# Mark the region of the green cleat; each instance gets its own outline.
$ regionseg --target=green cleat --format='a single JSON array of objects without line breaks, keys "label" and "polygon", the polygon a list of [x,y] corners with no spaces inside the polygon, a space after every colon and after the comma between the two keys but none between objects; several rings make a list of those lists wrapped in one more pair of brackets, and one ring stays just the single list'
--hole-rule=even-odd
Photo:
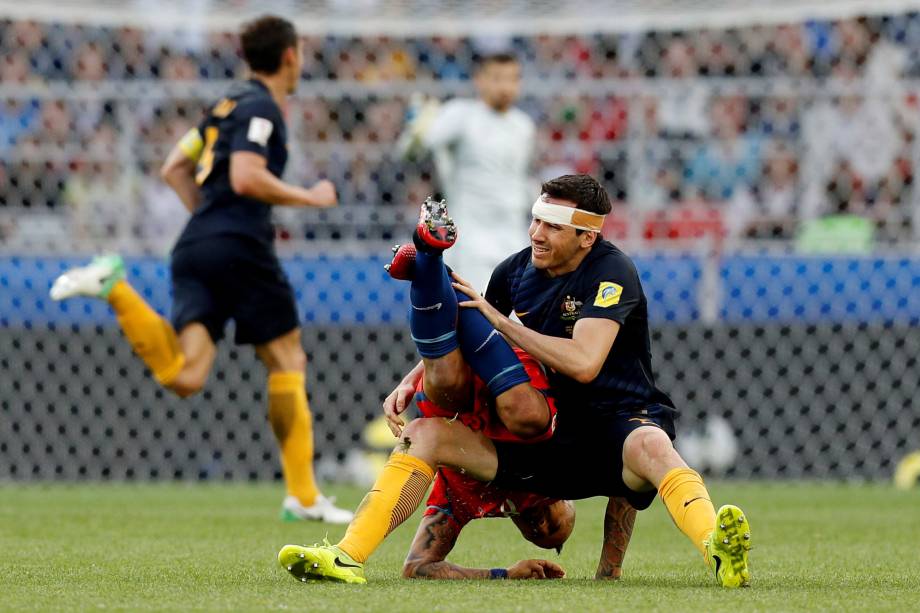
[{"label": "green cleat", "polygon": [[329,581],[353,584],[366,584],[363,564],[355,561],[346,553],[324,539],[324,544],[310,547],[295,545],[285,545],[279,553],[278,558],[280,564],[296,579],[302,582],[315,581]]},{"label": "green cleat", "polygon": [[706,562],[714,572],[717,580],[721,586],[726,588],[749,587],[751,575],[748,563],[748,553],[752,544],[750,525],[742,510],[733,505],[724,505],[717,512],[717,522],[712,534],[706,542]]},{"label": "green cleat", "polygon": [[114,286],[118,281],[125,278],[125,272],[123,260],[120,256],[112,254],[96,256],[89,265],[71,269],[58,277],[54,282],[50,291],[51,298],[57,301],[77,296],[93,297],[106,299]]}]

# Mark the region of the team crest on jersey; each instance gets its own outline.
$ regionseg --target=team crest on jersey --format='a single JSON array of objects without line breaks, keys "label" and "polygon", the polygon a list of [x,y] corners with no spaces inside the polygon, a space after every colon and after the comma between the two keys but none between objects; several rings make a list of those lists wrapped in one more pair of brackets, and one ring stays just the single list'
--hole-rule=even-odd
[{"label": "team crest on jersey", "polygon": [[565,321],[573,321],[577,319],[580,313],[580,307],[584,304],[580,301],[576,301],[573,297],[567,295],[565,300],[562,305],[562,312],[561,319]]},{"label": "team crest on jersey", "polygon": [[604,308],[619,304],[623,288],[620,284],[609,282],[601,282],[595,299],[593,305]]}]

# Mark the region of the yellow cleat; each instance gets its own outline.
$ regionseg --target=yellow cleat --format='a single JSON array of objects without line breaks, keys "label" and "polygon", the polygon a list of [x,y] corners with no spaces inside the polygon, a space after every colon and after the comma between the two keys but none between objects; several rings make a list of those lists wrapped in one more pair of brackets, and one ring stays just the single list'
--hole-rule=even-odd
[{"label": "yellow cleat", "polygon": [[338,547],[330,545],[328,541],[324,540],[324,544],[310,547],[295,545],[285,545],[280,551],[278,557],[279,563],[296,579],[302,582],[315,581],[329,581],[353,584],[367,584],[364,575],[364,565],[354,560]]},{"label": "yellow cleat", "polygon": [[714,572],[717,580],[721,586],[726,588],[749,587],[751,575],[748,563],[748,553],[752,545],[750,524],[741,509],[733,505],[724,505],[717,512],[716,525],[711,536],[706,542],[706,562]]}]

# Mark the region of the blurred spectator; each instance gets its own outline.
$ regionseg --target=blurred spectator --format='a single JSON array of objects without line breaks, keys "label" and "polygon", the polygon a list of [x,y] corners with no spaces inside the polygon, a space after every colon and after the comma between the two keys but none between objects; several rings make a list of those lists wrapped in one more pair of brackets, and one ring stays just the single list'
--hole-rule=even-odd
[{"label": "blurred spectator", "polygon": [[691,137],[703,135],[707,128],[706,106],[708,93],[706,87],[697,77],[700,70],[694,45],[686,36],[674,35],[667,42],[661,53],[661,66],[658,71],[666,80],[663,84],[663,90],[659,93],[656,117],[657,124],[662,135],[672,137]]},{"label": "blurred spectator", "polygon": [[711,140],[696,148],[687,165],[686,179],[699,199],[718,202],[731,200],[739,191],[750,190],[756,183],[761,167],[761,143],[760,138],[745,131],[748,109],[748,100],[741,96],[723,96],[710,101]]},{"label": "blurred spectator", "polygon": [[859,82],[853,64],[840,64],[835,70],[839,86],[844,90],[836,100],[820,102],[807,112],[803,121],[803,140],[806,148],[804,173],[809,183],[806,189],[803,216],[810,218],[826,212],[843,211],[858,213],[875,204],[891,204],[879,201],[879,196],[890,196],[884,188],[899,171],[896,161],[905,145],[902,134],[895,122],[895,116],[890,101],[885,99],[868,102],[857,92]]},{"label": "blurred spectator", "polygon": [[[908,78],[920,76],[920,16],[907,14],[889,17],[824,20],[737,28],[579,35],[479,36],[303,36],[305,97],[292,99],[288,122],[297,172],[325,172],[341,183],[344,204],[368,206],[415,203],[435,189],[430,161],[404,163],[393,151],[406,105],[406,93],[387,85],[417,79],[421,89],[454,93],[473,73],[474,53],[509,47],[520,53],[522,75],[534,83],[521,107],[539,122],[533,146],[538,174],[587,171],[601,179],[613,197],[634,212],[677,210],[699,200],[720,207],[733,234],[760,238],[793,236],[796,224],[833,215],[855,215],[876,225],[878,238],[907,238],[920,215],[914,194],[915,139],[920,137],[920,97]],[[73,218],[85,236],[105,234],[86,225],[84,211],[109,206],[99,195],[116,185],[110,162],[144,176],[134,184],[143,207],[162,212],[164,221],[176,214],[163,199],[155,170],[166,148],[199,119],[210,84],[189,88],[189,81],[234,78],[241,69],[235,33],[198,28],[213,0],[195,0],[187,6],[188,22],[179,30],[46,23],[28,20],[0,21],[0,97],[0,165],[5,173],[0,202],[9,207],[46,208],[60,217],[64,181]],[[369,7],[404,16],[406,8],[370,0],[338,0],[335,9],[356,16]],[[161,226],[155,223],[137,233],[151,245]],[[132,0],[132,5],[160,10],[152,0]],[[122,81],[134,82],[127,98],[117,92]],[[165,88],[145,89],[150,79],[163,81]],[[59,97],[62,85],[73,88],[65,101]],[[321,85],[329,80],[342,82],[332,89]]]},{"label": "blurred spectator", "polygon": [[753,200],[745,200],[732,212],[740,217],[741,235],[753,238],[792,238],[796,225],[796,218],[801,195],[799,183],[799,165],[795,152],[783,143],[775,142],[769,145],[764,156],[762,175],[755,188]]}]

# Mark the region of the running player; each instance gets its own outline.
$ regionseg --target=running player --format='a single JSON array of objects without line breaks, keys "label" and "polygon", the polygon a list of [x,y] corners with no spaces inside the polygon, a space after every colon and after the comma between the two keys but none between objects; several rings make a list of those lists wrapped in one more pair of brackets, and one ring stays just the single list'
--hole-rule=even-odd
[{"label": "running player", "polygon": [[[471,298],[461,306],[479,310],[497,330],[550,369],[550,382],[560,404],[554,437],[529,445],[514,445],[490,439],[460,424],[430,419],[414,419],[402,432],[404,444],[396,448],[402,468],[388,466],[365,501],[366,510],[350,524],[344,539],[336,546],[301,548],[298,552],[325,572],[328,556],[351,556],[357,568],[378,545],[389,531],[369,532],[367,524],[389,517],[391,530],[417,506],[437,466],[460,468],[469,476],[509,489],[522,489],[561,499],[623,496],[635,510],[647,508],[659,492],[676,526],[692,541],[722,587],[749,586],[748,550],[751,544],[750,523],[738,507],[725,505],[716,512],[700,475],[688,467],[673,447],[673,402],[655,386],[650,354],[646,302],[635,267],[626,255],[598,236],[611,203],[604,189],[592,177],[569,175],[546,182],[532,212],[531,247],[510,257],[496,270],[485,299],[459,279],[453,287]],[[445,216],[439,215],[433,226],[450,226]],[[523,324],[517,324],[506,317],[514,309]]]},{"label": "running player", "polygon": [[314,477],[312,420],[305,390],[306,357],[301,344],[299,321],[292,290],[274,250],[270,205],[325,207],[336,205],[335,187],[325,180],[306,189],[280,180],[287,160],[287,133],[283,116],[287,97],[296,90],[302,66],[302,50],[292,23],[276,16],[264,16],[244,25],[241,35],[242,53],[252,73],[249,80],[236,84],[209,111],[199,126],[189,131],[170,153],[161,174],[192,214],[171,255],[172,324],[159,316],[127,282],[120,256],[99,256],[88,266],[68,271],[56,280],[50,292],[55,301],[82,295],[108,300],[127,339],[160,384],[184,398],[204,387],[228,319],[236,321],[235,343],[251,344],[268,370],[268,417],[280,447],[287,494],[282,506],[283,519],[313,519],[347,524],[353,513],[337,507],[318,490]]}]

